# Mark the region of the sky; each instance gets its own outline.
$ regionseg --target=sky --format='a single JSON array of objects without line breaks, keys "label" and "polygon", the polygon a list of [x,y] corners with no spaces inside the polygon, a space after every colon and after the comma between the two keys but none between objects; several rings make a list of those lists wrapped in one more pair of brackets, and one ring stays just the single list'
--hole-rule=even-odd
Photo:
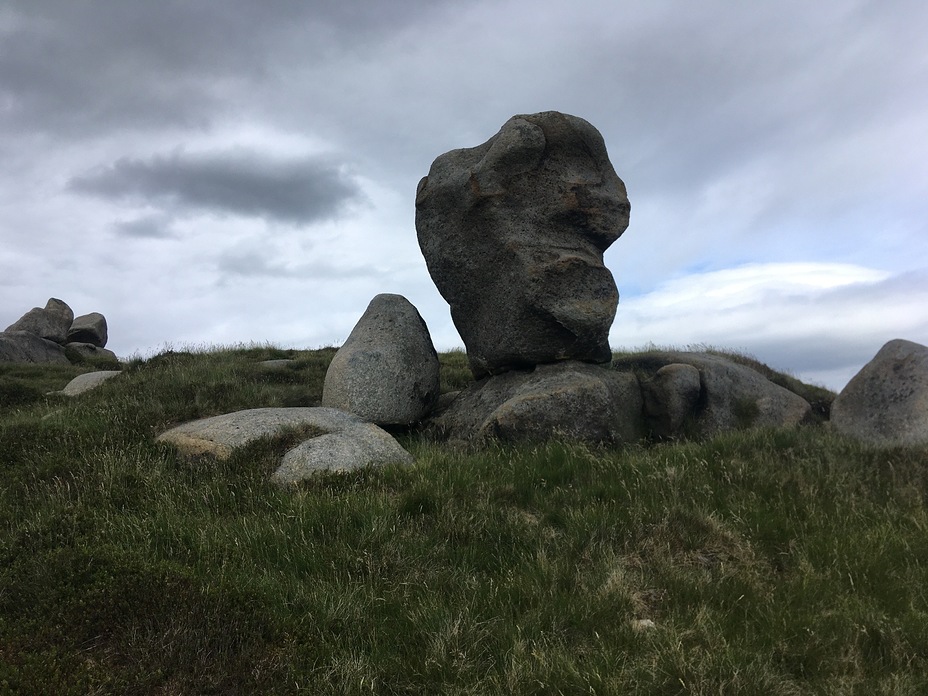
[{"label": "sky", "polygon": [[145,357],[162,351],[248,344],[309,348],[341,344],[377,293],[403,294],[419,309],[439,350],[463,345],[418,249],[414,221],[415,187],[440,153],[484,143],[513,115],[555,110],[580,116],[599,129],[631,202],[630,228],[604,255],[622,295],[609,339],[614,350],[658,346],[722,348],[744,352],[802,379],[838,390],[888,341],[899,337],[928,345],[928,6],[919,0],[734,2],[730,0],[223,0],[0,0],[0,325],[7,326],[52,296],[66,301],[77,315],[100,311],[108,319],[110,349],[122,357]]}]

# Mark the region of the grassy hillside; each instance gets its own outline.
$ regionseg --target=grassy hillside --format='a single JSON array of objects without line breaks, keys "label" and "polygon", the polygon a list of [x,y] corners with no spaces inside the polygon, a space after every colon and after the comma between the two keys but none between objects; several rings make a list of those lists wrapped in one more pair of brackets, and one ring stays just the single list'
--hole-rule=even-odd
[{"label": "grassy hillside", "polygon": [[[417,458],[416,466],[320,477],[289,492],[267,482],[288,437],[261,442],[218,464],[185,462],[153,438],[173,424],[245,407],[317,405],[331,349],[301,352],[252,347],[194,353],[170,352],[130,365],[126,374],[76,398],[44,395],[90,367],[0,366],[0,694],[478,694],[928,694],[928,450],[869,451],[820,427],[740,433],[703,442],[596,450],[565,442],[471,453],[454,451],[407,434],[400,439]],[[463,353],[443,355],[443,390],[458,389],[469,380]],[[295,357],[290,370],[262,371],[258,360]]]}]

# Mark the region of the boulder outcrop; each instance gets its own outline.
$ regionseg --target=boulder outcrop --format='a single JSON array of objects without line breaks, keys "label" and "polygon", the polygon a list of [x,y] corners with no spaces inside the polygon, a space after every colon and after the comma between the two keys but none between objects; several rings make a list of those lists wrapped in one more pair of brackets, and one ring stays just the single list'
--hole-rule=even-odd
[{"label": "boulder outcrop", "polygon": [[[660,438],[682,436],[709,437],[726,431],[756,427],[792,427],[807,421],[811,414],[811,405],[800,396],[772,382],[755,370],[719,355],[701,352],[657,351],[615,360],[612,368],[622,371],[638,371],[644,395],[645,415],[652,434]],[[699,380],[699,390],[697,395],[693,372],[681,366],[696,368]]]},{"label": "boulder outcrop", "polygon": [[390,293],[375,296],[344,344],[335,355],[326,373],[321,405],[353,413],[368,421],[381,425],[410,425],[422,419],[434,405],[439,395],[439,361],[425,323],[416,309],[406,298]]},{"label": "boulder outcrop", "polygon": [[450,306],[452,318],[466,347],[471,368],[476,377],[564,359],[606,364],[611,358],[608,336],[618,302],[618,292],[611,273],[603,264],[603,253],[628,226],[630,207],[624,185],[611,165],[602,136],[591,124],[580,118],[552,111],[511,117],[496,135],[477,147],[454,150],[438,157],[418,186],[416,201],[416,225],[419,243],[433,281]]},{"label": "boulder outcrop", "polygon": [[907,446],[928,444],[928,347],[909,341],[897,339],[888,342],[877,353],[849,382],[834,401],[831,410],[831,422],[835,430],[843,434],[877,446]]},{"label": "boulder outcrop", "polygon": [[58,344],[63,344],[67,341],[68,333],[74,317],[73,312],[67,304],[57,298],[50,298],[44,308],[36,307],[30,310],[18,320],[5,329],[5,333],[12,333],[22,331],[28,332]]},{"label": "boulder outcrop", "polygon": [[[107,325],[103,315],[95,312],[75,318],[72,310],[66,303],[56,298],[50,298],[44,308],[33,308],[0,334],[0,362],[30,362],[35,363],[52,362],[65,363],[69,362],[61,346],[71,348],[82,357],[104,358],[117,362],[115,354],[104,349],[107,339]],[[28,334],[53,346],[45,345],[23,336]]]},{"label": "boulder outcrop", "polygon": [[643,434],[641,393],[635,375],[619,373],[576,360],[540,365],[530,370],[513,370],[499,375],[486,377],[458,394],[454,401],[430,422],[428,428],[439,437],[455,441],[482,443],[492,439],[504,442],[543,441],[557,436],[593,444],[617,444],[637,441]]}]

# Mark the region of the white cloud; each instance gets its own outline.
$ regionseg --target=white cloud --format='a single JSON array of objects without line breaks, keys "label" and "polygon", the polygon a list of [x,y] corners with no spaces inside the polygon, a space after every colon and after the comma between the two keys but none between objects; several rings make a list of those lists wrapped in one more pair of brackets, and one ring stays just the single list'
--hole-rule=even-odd
[{"label": "white cloud", "polygon": [[778,369],[785,369],[802,378],[823,383],[837,391],[888,339],[901,338],[928,343],[928,271],[896,275],[880,270],[846,264],[804,263],[750,264],[732,269],[685,276],[666,283],[649,293],[622,299],[611,334],[612,347],[638,347],[651,344],[681,347],[703,345],[746,351]]}]

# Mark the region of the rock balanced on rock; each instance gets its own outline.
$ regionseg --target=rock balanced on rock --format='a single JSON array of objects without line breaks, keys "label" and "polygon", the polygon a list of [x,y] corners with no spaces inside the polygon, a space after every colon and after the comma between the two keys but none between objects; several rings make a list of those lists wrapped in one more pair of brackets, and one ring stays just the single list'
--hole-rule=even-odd
[{"label": "rock balanced on rock", "polygon": [[603,264],[603,253],[628,227],[630,207],[624,185],[609,161],[602,135],[582,118],[552,111],[511,117],[496,135],[477,147],[450,151],[438,157],[417,188],[416,223],[419,243],[433,281],[450,306],[452,319],[466,347],[472,372],[478,377],[565,359],[604,364],[612,359],[607,337],[617,309],[618,292],[611,273]]}]

